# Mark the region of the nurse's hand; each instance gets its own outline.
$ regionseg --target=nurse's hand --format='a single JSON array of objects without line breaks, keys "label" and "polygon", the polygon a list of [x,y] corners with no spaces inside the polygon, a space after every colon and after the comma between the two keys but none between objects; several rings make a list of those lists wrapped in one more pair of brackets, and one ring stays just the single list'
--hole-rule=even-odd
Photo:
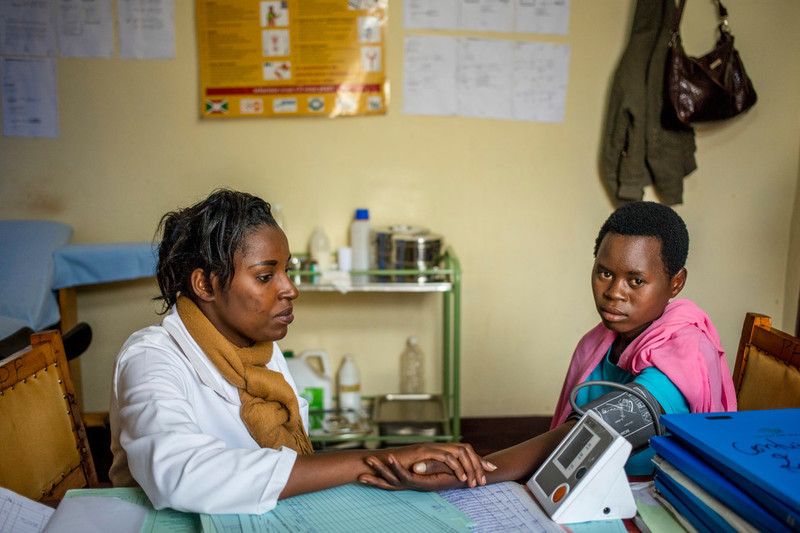
[{"label": "nurse's hand", "polygon": [[388,490],[406,490],[431,491],[468,486],[473,487],[486,484],[486,473],[497,469],[494,465],[477,455],[469,444],[453,443],[429,443],[419,445],[396,448],[365,458],[365,463],[372,468],[376,475],[362,474],[357,478],[363,483]]}]

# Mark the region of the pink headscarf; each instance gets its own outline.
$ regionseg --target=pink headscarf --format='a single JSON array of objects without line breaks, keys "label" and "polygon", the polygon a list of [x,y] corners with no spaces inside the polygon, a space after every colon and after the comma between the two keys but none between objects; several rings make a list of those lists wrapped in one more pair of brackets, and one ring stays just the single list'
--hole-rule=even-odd
[{"label": "pink headscarf", "polygon": [[[676,298],[667,305],[661,317],[656,320],[627,347],[621,355],[617,366],[638,376],[646,367],[654,366],[664,373],[686,398],[691,412],[710,412],[735,411],[737,407],[735,393],[730,370],[717,332],[706,313],[689,300]],[[569,367],[551,425],[551,429],[564,423],[571,410],[568,398],[572,389],[588,377],[605,355],[616,337],[616,333],[608,329],[601,322],[583,337],[576,348]],[[699,342],[702,337],[707,338],[715,350],[704,349]]]}]

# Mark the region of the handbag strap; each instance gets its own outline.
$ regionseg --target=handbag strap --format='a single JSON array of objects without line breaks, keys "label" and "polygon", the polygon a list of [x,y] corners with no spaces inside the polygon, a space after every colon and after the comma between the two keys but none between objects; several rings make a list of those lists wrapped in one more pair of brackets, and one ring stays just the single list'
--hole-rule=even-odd
[{"label": "handbag strap", "polygon": [[[676,9],[671,30],[672,34],[672,39],[675,39],[679,32],[679,28],[683,12],[687,0],[679,0],[679,3]],[[719,25],[720,31],[728,33],[729,32],[728,21],[728,12],[727,10],[720,0],[714,0],[718,8],[718,14],[720,23]]]}]

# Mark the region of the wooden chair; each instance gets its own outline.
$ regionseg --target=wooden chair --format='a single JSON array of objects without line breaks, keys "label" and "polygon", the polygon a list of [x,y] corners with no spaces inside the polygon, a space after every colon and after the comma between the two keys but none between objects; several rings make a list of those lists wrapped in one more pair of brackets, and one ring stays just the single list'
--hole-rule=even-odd
[{"label": "wooden chair", "polygon": [[59,332],[53,330],[32,334],[30,346],[3,360],[0,369],[0,485],[29,498],[37,500],[58,500],[71,488],[97,487],[98,481],[83,422],[75,400],[75,394],[70,378],[62,341]]},{"label": "wooden chair", "polygon": [[733,379],[737,396],[739,410],[752,410],[790,408],[800,408],[800,339],[771,327],[771,318],[762,314],[747,313],[744,323],[733,374]]}]

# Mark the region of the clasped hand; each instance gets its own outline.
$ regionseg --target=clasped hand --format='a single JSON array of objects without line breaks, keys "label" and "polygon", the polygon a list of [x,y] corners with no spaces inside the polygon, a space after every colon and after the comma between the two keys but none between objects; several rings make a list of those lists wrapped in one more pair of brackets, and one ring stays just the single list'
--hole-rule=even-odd
[{"label": "clasped hand", "polygon": [[365,457],[365,463],[372,468],[374,474],[360,474],[357,479],[362,483],[388,490],[402,490],[433,491],[464,487],[473,487],[486,484],[486,472],[494,471],[496,466],[477,455],[470,444],[458,443],[428,443],[391,449],[384,454]]}]

